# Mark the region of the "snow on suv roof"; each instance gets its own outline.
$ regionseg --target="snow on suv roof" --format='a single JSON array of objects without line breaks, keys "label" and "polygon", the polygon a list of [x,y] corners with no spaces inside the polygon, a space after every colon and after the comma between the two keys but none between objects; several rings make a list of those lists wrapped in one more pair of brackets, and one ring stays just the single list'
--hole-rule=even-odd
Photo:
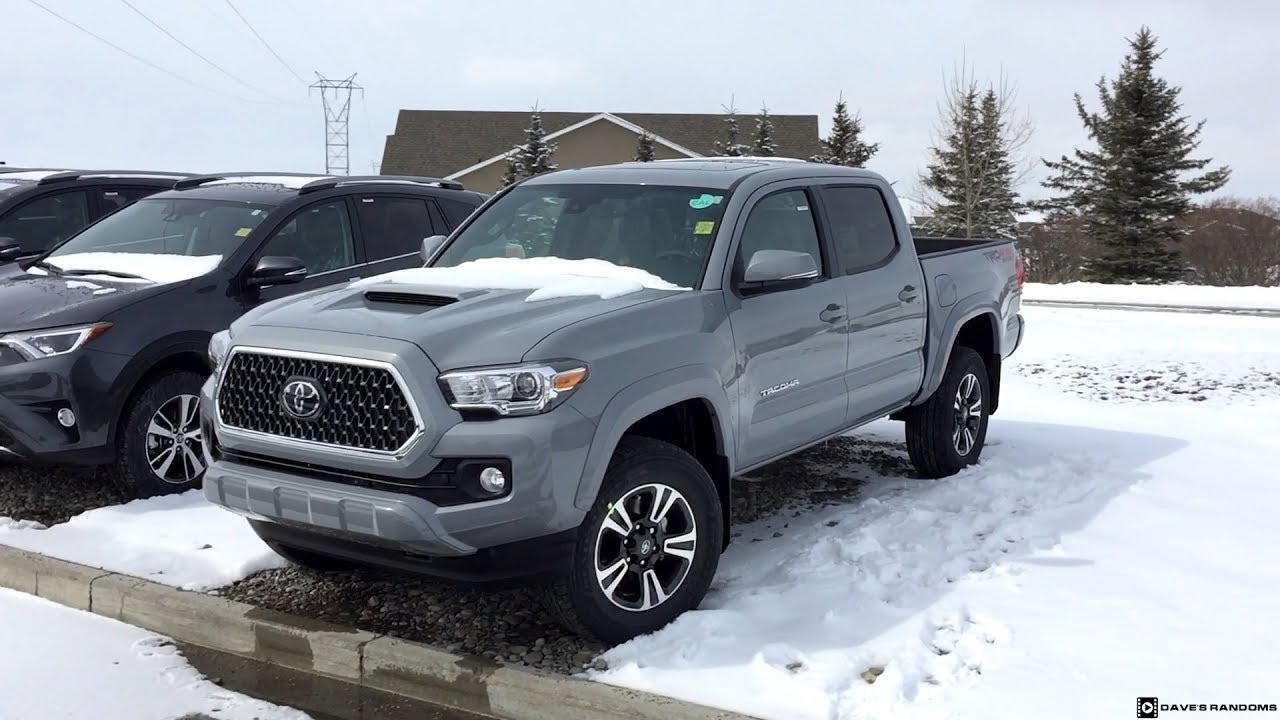
[{"label": "snow on suv roof", "polygon": [[3,178],[6,182],[19,181],[25,181],[36,182],[47,177],[67,171],[65,170],[32,170],[30,171],[8,172],[3,174]]},{"label": "snow on suv roof", "polygon": [[237,184],[268,184],[277,185],[291,189],[300,189],[311,182],[334,177],[326,175],[260,175],[258,176],[232,176],[210,181],[203,184],[207,186]]}]

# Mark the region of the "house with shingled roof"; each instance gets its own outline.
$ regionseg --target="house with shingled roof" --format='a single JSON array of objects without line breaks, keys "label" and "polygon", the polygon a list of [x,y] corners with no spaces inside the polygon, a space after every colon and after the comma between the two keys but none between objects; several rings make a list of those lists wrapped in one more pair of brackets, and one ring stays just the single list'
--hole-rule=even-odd
[{"label": "house with shingled roof", "polygon": [[[400,110],[394,134],[387,136],[381,168],[382,174],[429,176],[457,180],[473,191],[493,192],[500,188],[507,155],[525,139],[525,130],[530,124],[530,111]],[[542,122],[548,138],[559,146],[552,160],[561,170],[631,161],[640,135],[647,131],[654,137],[655,157],[659,159],[715,156],[715,143],[725,138],[725,114],[701,114],[541,112]],[[806,159],[820,152],[818,115],[771,115],[778,156]],[[749,144],[755,129],[754,115],[739,114],[740,142]]]}]

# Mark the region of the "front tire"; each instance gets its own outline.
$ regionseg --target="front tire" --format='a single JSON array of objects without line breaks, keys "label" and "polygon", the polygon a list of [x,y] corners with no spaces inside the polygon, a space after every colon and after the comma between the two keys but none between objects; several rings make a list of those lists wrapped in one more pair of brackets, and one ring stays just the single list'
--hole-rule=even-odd
[{"label": "front tire", "polygon": [[723,518],[719,496],[707,471],[692,455],[673,445],[649,438],[624,436],[613,456],[596,501],[579,528],[568,577],[547,588],[547,608],[570,630],[614,645],[662,628],[686,611],[697,607],[708,590],[720,560]]},{"label": "front tire", "polygon": [[978,463],[984,446],[988,423],[989,391],[989,376],[987,367],[980,354],[972,348],[960,346],[955,348],[940,386],[926,402],[909,410],[905,424],[908,454],[914,466],[924,477],[936,479],[953,475],[965,467]]},{"label": "front tire", "polygon": [[202,437],[199,424],[200,394],[205,377],[192,371],[177,371],[162,375],[150,381],[137,392],[129,403],[117,432],[117,471],[119,483],[125,491],[138,498],[179,493],[201,486],[205,467]]}]

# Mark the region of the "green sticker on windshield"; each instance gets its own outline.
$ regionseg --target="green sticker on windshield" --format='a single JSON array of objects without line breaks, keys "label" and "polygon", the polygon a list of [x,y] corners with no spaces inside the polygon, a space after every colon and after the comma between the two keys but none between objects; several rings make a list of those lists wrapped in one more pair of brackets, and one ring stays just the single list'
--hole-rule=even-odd
[{"label": "green sticker on windshield", "polygon": [[689,207],[696,209],[704,209],[713,205],[721,202],[723,196],[704,193],[700,196],[689,201]]}]

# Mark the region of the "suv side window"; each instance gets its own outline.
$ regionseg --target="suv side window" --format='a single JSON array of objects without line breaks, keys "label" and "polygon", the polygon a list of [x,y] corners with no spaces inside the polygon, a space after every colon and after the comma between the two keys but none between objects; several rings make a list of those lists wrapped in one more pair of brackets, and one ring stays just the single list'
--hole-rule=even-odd
[{"label": "suv side window", "polygon": [[823,187],[822,197],[832,235],[832,241],[845,274],[853,274],[880,265],[889,259],[897,249],[897,240],[889,211],[880,192],[876,188],[864,186]]},{"label": "suv side window", "polygon": [[159,189],[132,187],[104,186],[96,189],[103,201],[104,214],[113,212],[118,209],[157,192]]},{"label": "suv side window", "polygon": [[336,200],[307,207],[299,211],[284,225],[279,228],[260,250],[259,256],[286,256],[298,258],[307,268],[309,276],[355,265],[355,251],[350,219],[345,199]]},{"label": "suv side window", "polygon": [[364,197],[359,200],[357,210],[365,243],[367,261],[372,262],[415,253],[421,248],[422,240],[435,234],[426,201],[419,198],[387,197]]},{"label": "suv side window", "polygon": [[448,223],[450,229],[456,228],[479,206],[470,204],[457,200],[440,197],[434,198],[442,209]]},{"label": "suv side window", "polygon": [[0,220],[0,237],[10,237],[18,241],[24,254],[42,252],[65,240],[82,229],[89,223],[88,196],[82,189],[42,196],[18,207]]},{"label": "suv side window", "polygon": [[813,256],[816,266],[825,274],[823,259],[814,215],[805,190],[797,189],[778,192],[763,198],[750,210],[741,238],[736,259],[736,269],[739,274],[744,271],[753,253],[762,250],[784,250],[806,252]]}]

